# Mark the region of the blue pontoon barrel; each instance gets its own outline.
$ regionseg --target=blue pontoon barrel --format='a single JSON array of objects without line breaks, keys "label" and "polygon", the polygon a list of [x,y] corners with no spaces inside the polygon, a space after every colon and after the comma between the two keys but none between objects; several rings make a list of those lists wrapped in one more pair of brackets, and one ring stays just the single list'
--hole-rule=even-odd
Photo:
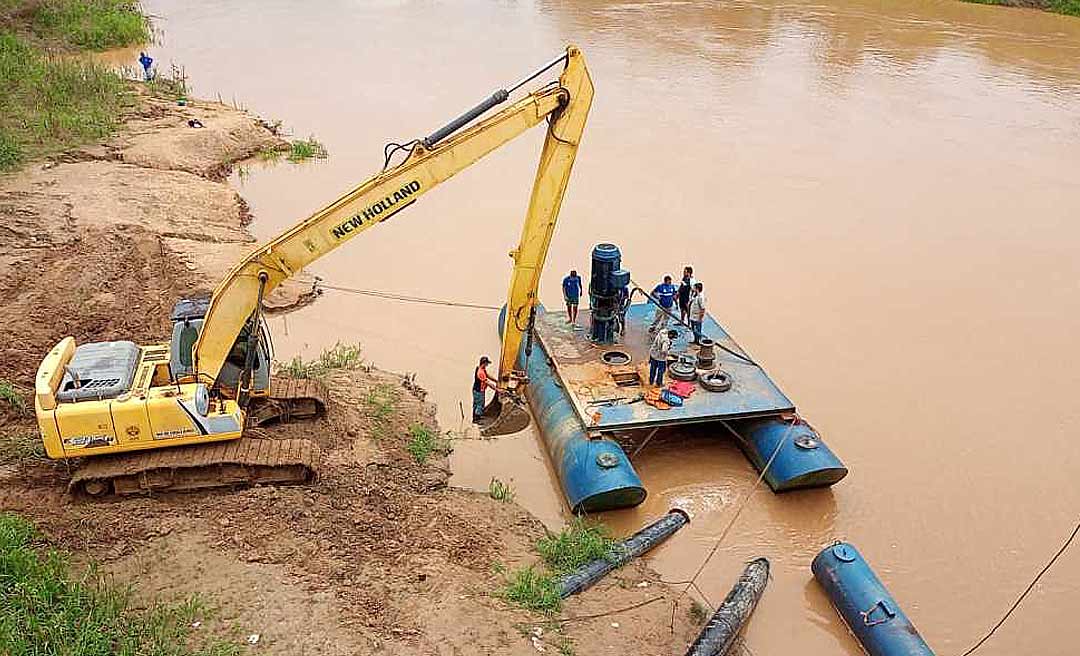
[{"label": "blue pontoon barrel", "polygon": [[760,473],[771,457],[776,454],[763,478],[774,492],[784,492],[799,489],[830,486],[846,476],[849,471],[824,442],[813,427],[800,419],[792,427],[792,419],[782,416],[754,419],[728,420],[728,426],[737,436],[739,445]]},{"label": "blue pontoon barrel", "polygon": [[812,572],[836,609],[869,656],[934,656],[933,652],[923,640],[897,603],[853,545],[841,542],[824,549],[814,559],[811,566]]},{"label": "blue pontoon barrel", "polygon": [[[547,354],[539,343],[534,343],[533,351],[526,368],[523,351],[519,356],[518,367],[525,367],[529,379],[526,396],[550,459],[571,510],[575,513],[597,512],[635,506],[645,499],[646,491],[623,450],[616,442],[606,437],[590,439],[584,430],[549,361]],[[505,306],[499,317],[500,330],[504,322]],[[538,315],[544,311],[543,306],[537,306]]]}]

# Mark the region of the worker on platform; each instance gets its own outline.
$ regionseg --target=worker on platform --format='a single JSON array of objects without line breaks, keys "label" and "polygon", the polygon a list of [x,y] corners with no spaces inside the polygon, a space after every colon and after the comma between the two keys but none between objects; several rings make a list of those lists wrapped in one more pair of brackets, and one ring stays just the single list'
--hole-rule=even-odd
[{"label": "worker on platform", "polygon": [[669,275],[665,275],[662,283],[656,286],[652,292],[651,299],[657,303],[657,307],[654,319],[649,329],[650,333],[657,332],[658,328],[666,328],[669,315],[674,311],[675,299],[677,295],[677,289],[672,283],[672,277]]},{"label": "worker on platform", "polygon": [[473,423],[479,423],[483,415],[486,403],[486,390],[490,388],[497,391],[497,386],[492,380],[486,370],[486,366],[490,363],[490,359],[486,356],[482,356],[474,372],[474,380],[472,389],[473,403]]},{"label": "worker on platform", "polygon": [[582,281],[576,270],[571,270],[568,275],[563,280],[562,285],[569,323],[576,324],[578,312],[579,299],[582,291]]},{"label": "worker on platform", "polygon": [[678,288],[678,304],[680,312],[680,322],[687,323],[689,316],[689,307],[694,291],[694,286],[696,282],[693,276],[693,268],[690,266],[684,266],[683,275]]},{"label": "worker on platform", "polygon": [[649,352],[650,367],[649,380],[650,385],[663,386],[665,373],[673,341],[678,336],[678,331],[671,329],[658,331]]},{"label": "worker on platform", "polygon": [[697,282],[694,286],[694,294],[691,300],[689,308],[689,321],[694,337],[693,343],[699,346],[702,335],[702,327],[706,312],[706,298],[703,291],[703,283]]}]

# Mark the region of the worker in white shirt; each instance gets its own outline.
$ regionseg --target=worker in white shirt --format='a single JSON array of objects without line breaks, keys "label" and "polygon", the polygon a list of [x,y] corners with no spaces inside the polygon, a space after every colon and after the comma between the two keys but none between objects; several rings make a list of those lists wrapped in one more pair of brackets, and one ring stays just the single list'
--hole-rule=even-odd
[{"label": "worker in white shirt", "polygon": [[706,298],[703,292],[703,284],[699,282],[694,284],[694,294],[690,302],[689,311],[689,322],[694,335],[693,343],[699,346],[702,335],[702,327],[706,312]]}]

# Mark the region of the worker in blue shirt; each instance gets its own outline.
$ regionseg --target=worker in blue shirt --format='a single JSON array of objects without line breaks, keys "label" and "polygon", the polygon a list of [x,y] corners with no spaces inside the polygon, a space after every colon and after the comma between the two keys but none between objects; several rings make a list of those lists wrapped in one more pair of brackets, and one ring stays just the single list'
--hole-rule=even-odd
[{"label": "worker in blue shirt", "polygon": [[578,313],[579,300],[582,289],[582,282],[576,270],[571,270],[568,276],[563,279],[562,286],[565,304],[567,309],[568,321],[572,324],[576,324]]},{"label": "worker in blue shirt", "polygon": [[672,283],[672,277],[669,275],[665,275],[662,283],[656,286],[651,294],[651,300],[657,304],[657,307],[654,319],[649,329],[649,333],[655,333],[658,328],[666,327],[669,315],[673,312],[678,290]]},{"label": "worker in blue shirt", "polygon": [[153,76],[151,68],[153,60],[147,53],[141,51],[139,61],[144,71],[144,78],[147,82],[151,80]]}]

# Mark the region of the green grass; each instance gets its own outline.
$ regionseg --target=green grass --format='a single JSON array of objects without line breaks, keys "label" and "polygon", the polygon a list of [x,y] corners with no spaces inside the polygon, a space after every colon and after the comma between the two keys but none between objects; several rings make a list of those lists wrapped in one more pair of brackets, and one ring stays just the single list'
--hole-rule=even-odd
[{"label": "green grass", "polygon": [[1080,17],[1080,0],[1050,0],[1048,4],[1049,6],[1049,10],[1054,12],[1072,16]]},{"label": "green grass", "polygon": [[46,547],[31,524],[15,514],[0,514],[0,654],[8,656],[234,656],[242,653],[238,643],[195,634],[192,623],[210,617],[211,610],[196,597],[177,604],[152,603],[146,606],[136,605],[129,589],[116,585],[91,566],[82,576],[74,576],[66,554]]},{"label": "green grass", "polygon": [[29,15],[30,27],[33,33],[51,43],[69,46],[81,49],[100,50],[148,42],[151,37],[150,29],[147,19],[139,10],[138,3],[131,0],[44,0],[38,4]]},{"label": "green grass", "polygon": [[259,159],[269,162],[278,162],[284,155],[283,148],[267,146],[262,148],[258,153]]},{"label": "green grass", "polygon": [[560,574],[572,571],[585,564],[594,560],[608,558],[615,546],[615,542],[604,525],[590,524],[580,518],[575,518],[560,532],[556,534],[550,533],[539,540],[536,545],[537,550],[548,567]]},{"label": "green grass", "polygon": [[515,494],[510,485],[506,484],[496,478],[492,478],[489,484],[489,495],[492,499],[506,503],[514,502]]},{"label": "green grass", "polygon": [[186,72],[184,68],[171,63],[169,74],[163,74],[159,72],[152,77],[150,81],[146,83],[146,88],[156,97],[172,101],[187,100],[189,90]]},{"label": "green grass", "polygon": [[1019,7],[1028,6],[1033,6],[1039,9],[1056,13],[1080,17],[1080,0],[1031,0],[1027,2],[1020,0],[963,0],[971,3],[1001,6]]},{"label": "green grass", "polygon": [[28,404],[25,398],[16,386],[9,381],[0,379],[0,402],[5,403],[20,414],[27,412],[28,408]]},{"label": "green grass", "polygon": [[276,162],[283,158],[287,158],[289,162],[298,163],[313,159],[324,159],[328,157],[328,153],[324,146],[312,136],[305,140],[294,140],[285,145],[265,147],[258,152],[258,156],[261,160],[269,162]]},{"label": "green grass", "polygon": [[134,96],[119,76],[104,66],[71,58],[50,57],[13,34],[0,32],[0,122],[0,170],[10,170],[33,158],[54,153],[107,136],[118,126],[121,112],[134,104]]},{"label": "green grass", "polygon": [[445,454],[449,452],[449,442],[441,437],[428,426],[413,423],[409,430],[410,438],[405,449],[411,454],[417,463],[424,464],[434,454]]},{"label": "green grass", "polygon": [[562,601],[558,593],[555,576],[549,572],[543,571],[533,566],[527,566],[509,573],[505,577],[503,588],[498,591],[497,595],[505,600],[530,610],[553,614],[560,610]]},{"label": "green grass", "polygon": [[15,464],[34,461],[45,461],[47,457],[42,439],[36,431],[19,430],[0,434],[0,464]]},{"label": "green grass", "polygon": [[397,411],[400,398],[400,393],[392,386],[385,384],[379,384],[370,389],[364,400],[365,410],[371,422],[369,433],[373,439],[378,440],[388,436],[392,423],[393,418]]},{"label": "green grass", "polygon": [[288,161],[296,163],[312,159],[324,159],[328,157],[328,153],[324,146],[312,136],[305,140],[296,140],[291,142],[287,156]]},{"label": "green grass", "polygon": [[294,378],[324,380],[333,372],[339,370],[351,370],[356,369],[363,365],[362,350],[359,344],[348,344],[336,343],[333,347],[323,350],[315,360],[305,361],[302,357],[297,356],[286,362],[278,362],[275,367],[276,373]]},{"label": "green grass", "polygon": [[590,524],[579,518],[575,518],[558,534],[549,534],[537,541],[535,546],[543,561],[543,567],[531,566],[517,569],[507,574],[501,567],[498,571],[505,573],[503,585],[496,594],[506,600],[528,609],[552,614],[561,609],[561,602],[557,590],[557,584],[559,577],[591,561],[610,557],[617,544],[602,525]]}]

